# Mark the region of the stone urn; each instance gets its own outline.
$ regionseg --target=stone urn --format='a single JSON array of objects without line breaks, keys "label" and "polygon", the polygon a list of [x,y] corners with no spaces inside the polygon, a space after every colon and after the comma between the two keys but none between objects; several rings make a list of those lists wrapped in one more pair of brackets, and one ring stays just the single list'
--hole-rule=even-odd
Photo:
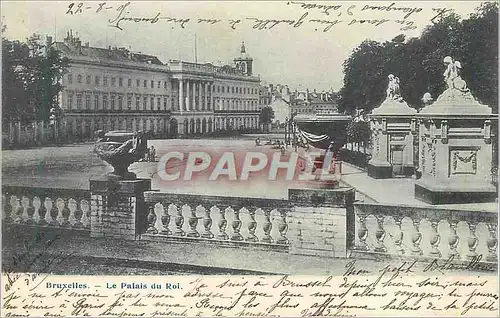
[{"label": "stone urn", "polygon": [[108,178],[120,180],[131,180],[136,179],[136,175],[133,173],[128,171],[128,167],[133,163],[143,159],[147,150],[147,142],[146,135],[142,132],[115,131],[111,131],[105,134],[101,131],[98,135],[98,139],[95,144],[94,151],[100,159],[106,162],[112,166],[115,169],[107,175]]}]

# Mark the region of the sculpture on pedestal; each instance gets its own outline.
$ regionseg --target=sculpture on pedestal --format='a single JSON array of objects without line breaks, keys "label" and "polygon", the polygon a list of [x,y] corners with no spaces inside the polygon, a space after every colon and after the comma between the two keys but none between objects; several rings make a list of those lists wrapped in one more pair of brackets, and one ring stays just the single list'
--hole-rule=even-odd
[{"label": "sculpture on pedestal", "polygon": [[472,94],[465,80],[460,77],[461,63],[446,55],[443,60],[445,68],[443,74],[446,90],[431,104],[430,94],[422,99],[426,106],[419,113],[419,147],[422,151],[420,162],[422,177],[415,183],[415,198],[431,204],[448,204],[464,202],[490,202],[496,200],[497,192],[491,181],[491,164],[492,160],[491,129],[492,122],[497,119],[488,106],[480,103]]},{"label": "sculpture on pedestal", "polygon": [[111,131],[105,134],[101,131],[98,136],[94,149],[94,151],[99,157],[101,159],[113,166],[114,171],[108,174],[109,178],[128,180],[136,178],[135,174],[128,171],[128,167],[133,163],[143,159],[147,150],[147,142],[146,135],[142,132]]},{"label": "sculpture on pedestal", "polygon": [[400,86],[400,81],[398,77],[396,77],[392,74],[391,73],[388,77],[389,81],[388,87],[386,93],[386,99],[389,99],[399,101],[403,101],[403,99],[401,95]]},{"label": "sculpture on pedestal", "polygon": [[416,110],[412,108],[404,101],[401,90],[399,78],[393,74],[389,74],[386,92],[386,97],[381,104],[372,111],[370,115],[370,127],[373,143],[371,158],[368,164],[368,175],[375,179],[391,178],[395,176],[409,176],[413,175],[414,171],[413,140],[414,136],[414,117]]},{"label": "sculpture on pedestal", "polygon": [[447,67],[443,75],[446,83],[449,89],[456,89],[462,92],[469,92],[469,90],[466,83],[460,76],[461,63],[459,61],[455,61],[449,56],[444,57],[444,62]]}]

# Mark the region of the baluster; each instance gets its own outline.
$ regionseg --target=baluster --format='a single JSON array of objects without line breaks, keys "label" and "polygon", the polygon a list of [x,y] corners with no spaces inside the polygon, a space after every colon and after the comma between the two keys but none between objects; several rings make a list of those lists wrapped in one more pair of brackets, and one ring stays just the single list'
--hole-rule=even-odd
[{"label": "baluster", "polygon": [[357,213],[359,218],[359,223],[360,225],[358,230],[357,233],[359,240],[359,242],[355,249],[361,251],[368,251],[369,249],[367,244],[366,241],[368,234],[368,229],[366,225],[367,214],[361,214]]},{"label": "baluster", "polygon": [[441,238],[438,231],[439,220],[437,219],[431,219],[430,221],[431,225],[432,233],[431,231],[430,242],[431,248],[430,252],[429,252],[432,257],[439,258],[442,256],[438,246],[441,240]]},{"label": "baluster", "polygon": [[74,202],[74,212],[72,212],[73,217],[73,221],[72,223],[74,228],[83,228],[83,224],[82,221],[84,213],[82,210],[82,206],[83,200],[77,201],[76,199]]},{"label": "baluster", "polygon": [[68,209],[69,199],[67,200],[61,199],[62,206],[62,210],[60,210],[62,217],[62,223],[60,222],[61,227],[71,227],[71,222],[70,224],[69,219],[71,212],[69,208]]},{"label": "baluster", "polygon": [[187,234],[183,231],[182,227],[184,223],[184,218],[182,213],[183,207],[181,204],[179,204],[176,209],[176,215],[174,219],[176,228],[174,232],[174,235],[183,237],[184,236]]},{"label": "baluster", "polygon": [[286,220],[286,211],[279,211],[280,215],[280,218],[278,226],[279,237],[276,242],[278,244],[283,244],[285,245],[289,243],[289,241],[286,236],[286,233],[288,229],[288,226]]},{"label": "baluster", "polygon": [[45,218],[47,222],[48,225],[53,226],[57,226],[57,223],[54,217],[56,216],[57,210],[55,202],[51,199],[47,197],[44,203],[44,205],[46,209],[47,212]]},{"label": "baluster", "polygon": [[148,208],[147,222],[148,226],[146,233],[152,234],[156,234],[159,232],[158,231],[155,226],[155,225],[157,218],[154,205],[149,205]]},{"label": "baluster", "polygon": [[75,224],[77,219],[76,212],[77,214],[77,201],[74,199],[71,198],[67,200],[67,208],[69,212],[68,217],[68,223],[70,223],[70,226]]},{"label": "baluster", "polygon": [[387,248],[384,244],[384,239],[386,235],[386,232],[383,227],[383,223],[385,216],[382,214],[378,214],[378,212],[375,216],[377,223],[377,228],[375,232],[375,236],[376,240],[374,248],[374,251],[377,252],[385,253],[387,252]]},{"label": "baluster", "polygon": [[211,214],[213,207],[208,208],[210,209],[204,209],[204,216],[203,220],[204,232],[202,235],[203,239],[204,238],[212,239],[214,236],[212,232],[211,231],[211,227],[213,222],[211,216]]},{"label": "baluster", "polygon": [[469,222],[469,227],[470,235],[467,240],[469,251],[467,254],[467,260],[468,258],[470,260],[478,256],[477,255],[476,248],[478,244],[478,239],[475,232],[476,232],[477,223],[472,221]]},{"label": "baluster", "polygon": [[33,216],[33,220],[35,224],[39,224],[40,220],[40,216],[39,211],[42,204],[41,205],[41,201],[39,197],[35,196],[33,199],[32,203],[34,211]]},{"label": "baluster", "polygon": [[270,218],[271,210],[265,210],[264,213],[264,217],[263,228],[264,234],[261,240],[262,242],[269,243],[273,243],[273,239],[270,234],[272,229],[272,224],[270,220]]},{"label": "baluster", "polygon": [[23,208],[21,204],[21,199],[16,196],[14,200],[15,200],[16,204],[15,213],[14,212],[15,217],[14,222],[17,223],[22,223],[23,221],[22,215],[23,213]]},{"label": "baluster", "polygon": [[161,217],[162,229],[160,233],[160,234],[165,235],[171,235],[172,233],[169,227],[170,223],[170,215],[169,213],[170,205],[169,205],[165,207],[162,203]]},{"label": "baluster", "polygon": [[228,238],[228,236],[225,231],[227,225],[227,221],[225,217],[225,209],[221,208],[219,208],[220,215],[220,219],[218,224],[219,232],[217,236],[217,238],[223,240],[227,240]]},{"label": "baluster", "polygon": [[405,254],[405,251],[402,245],[404,234],[402,230],[402,219],[404,219],[400,216],[395,216],[394,218],[396,226],[397,226],[397,233],[396,233],[394,238],[394,242],[396,249],[396,251],[400,254]]},{"label": "baluster", "polygon": [[189,206],[188,206],[190,213],[188,219],[188,224],[190,228],[187,234],[187,237],[194,237],[196,238],[200,236],[200,235],[197,230],[198,220],[198,218],[196,214],[197,210],[198,207],[192,208]]},{"label": "baluster", "polygon": [[46,204],[45,204],[47,199],[42,197],[43,198],[39,198],[40,202],[40,204],[39,208],[37,212],[39,217],[39,219],[37,222],[38,225],[45,226],[47,225],[46,216],[47,218],[47,211]]},{"label": "baluster", "polygon": [[496,251],[498,242],[496,237],[497,233],[497,224],[493,223],[487,223],[487,225],[489,233],[489,237],[487,240],[488,255],[486,259],[487,261],[492,262],[497,262],[498,256]]},{"label": "baluster", "polygon": [[80,203],[80,209],[82,212],[81,222],[83,227],[85,228],[89,227],[90,223],[89,217],[90,209],[90,205],[88,201],[86,200],[82,200]]},{"label": "baluster", "polygon": [[422,237],[422,235],[419,230],[419,228],[420,220],[413,219],[412,222],[413,222],[414,232],[411,238],[413,246],[412,250],[412,254],[415,255],[419,256],[423,255],[422,249],[421,249],[420,245]]},{"label": "baluster", "polygon": [[60,227],[61,226],[64,222],[64,217],[62,212],[65,206],[65,201],[59,198],[55,200],[55,207],[57,210],[57,215],[55,219]]},{"label": "baluster", "polygon": [[22,215],[23,223],[28,224],[33,224],[32,214],[31,212],[30,199],[27,197],[23,196],[21,200],[21,202],[23,209]]},{"label": "baluster", "polygon": [[10,201],[11,197],[8,193],[7,195],[3,195],[3,213],[2,213],[4,221],[7,223],[13,222],[11,217],[12,213],[11,199]]},{"label": "baluster", "polygon": [[459,237],[457,234],[457,229],[458,221],[454,220],[450,220],[449,222],[450,228],[450,234],[448,238],[449,250],[450,248],[449,256],[450,258],[454,258],[458,256],[459,256],[459,252],[457,251],[457,247],[459,243]]},{"label": "baluster", "polygon": [[238,241],[240,241],[244,239],[240,233],[240,231],[242,223],[240,219],[240,212],[241,208],[237,207],[234,210],[233,208],[234,217],[234,221],[233,219],[232,226],[233,232],[231,236],[231,240]]},{"label": "baluster", "polygon": [[257,242],[258,240],[257,235],[256,237],[255,232],[257,227],[257,223],[255,219],[255,210],[252,209],[252,211],[249,211],[250,220],[248,226],[249,235],[248,236],[246,239],[246,241],[253,242]]}]

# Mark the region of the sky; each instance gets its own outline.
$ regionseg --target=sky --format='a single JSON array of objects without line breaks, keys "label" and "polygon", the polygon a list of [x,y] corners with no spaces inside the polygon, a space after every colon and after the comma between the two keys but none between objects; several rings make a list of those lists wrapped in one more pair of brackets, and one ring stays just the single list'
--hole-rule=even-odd
[{"label": "sky", "polygon": [[[44,2],[32,1],[2,1],[2,19],[7,28],[4,35],[9,38],[22,40],[34,33],[53,36],[57,41],[61,41],[69,30],[78,35],[83,43],[89,42],[92,47],[125,47],[135,51],[158,56],[163,63],[173,59],[191,61],[219,63],[230,63],[239,53],[242,41],[244,40],[247,52],[253,59],[255,75],[259,75],[264,83],[285,84],[294,89],[340,90],[343,80],[342,63],[363,40],[387,41],[402,33],[409,37],[419,36],[434,17],[444,10],[451,10],[466,19],[481,3],[473,1],[434,1],[416,2],[412,1],[342,2],[258,1],[169,1],[155,2],[145,1],[117,2],[93,1],[75,2],[53,1]],[[197,19],[214,19],[219,20],[213,24]]]}]

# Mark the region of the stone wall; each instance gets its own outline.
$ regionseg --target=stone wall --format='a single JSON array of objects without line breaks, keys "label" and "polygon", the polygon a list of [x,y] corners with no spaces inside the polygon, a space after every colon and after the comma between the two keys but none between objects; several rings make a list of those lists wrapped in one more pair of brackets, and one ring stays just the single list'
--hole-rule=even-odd
[{"label": "stone wall", "polygon": [[150,189],[151,181],[145,179],[117,181],[107,180],[91,180],[91,237],[101,237],[120,238],[128,240],[135,240],[144,229],[147,213],[147,209],[144,202],[144,192]]},{"label": "stone wall", "polygon": [[289,189],[289,199],[292,206],[291,212],[287,218],[288,230],[288,236],[290,243],[290,253],[295,254],[332,257],[348,257],[353,243],[354,235],[353,205],[355,194],[354,188],[341,188],[329,190]]}]

